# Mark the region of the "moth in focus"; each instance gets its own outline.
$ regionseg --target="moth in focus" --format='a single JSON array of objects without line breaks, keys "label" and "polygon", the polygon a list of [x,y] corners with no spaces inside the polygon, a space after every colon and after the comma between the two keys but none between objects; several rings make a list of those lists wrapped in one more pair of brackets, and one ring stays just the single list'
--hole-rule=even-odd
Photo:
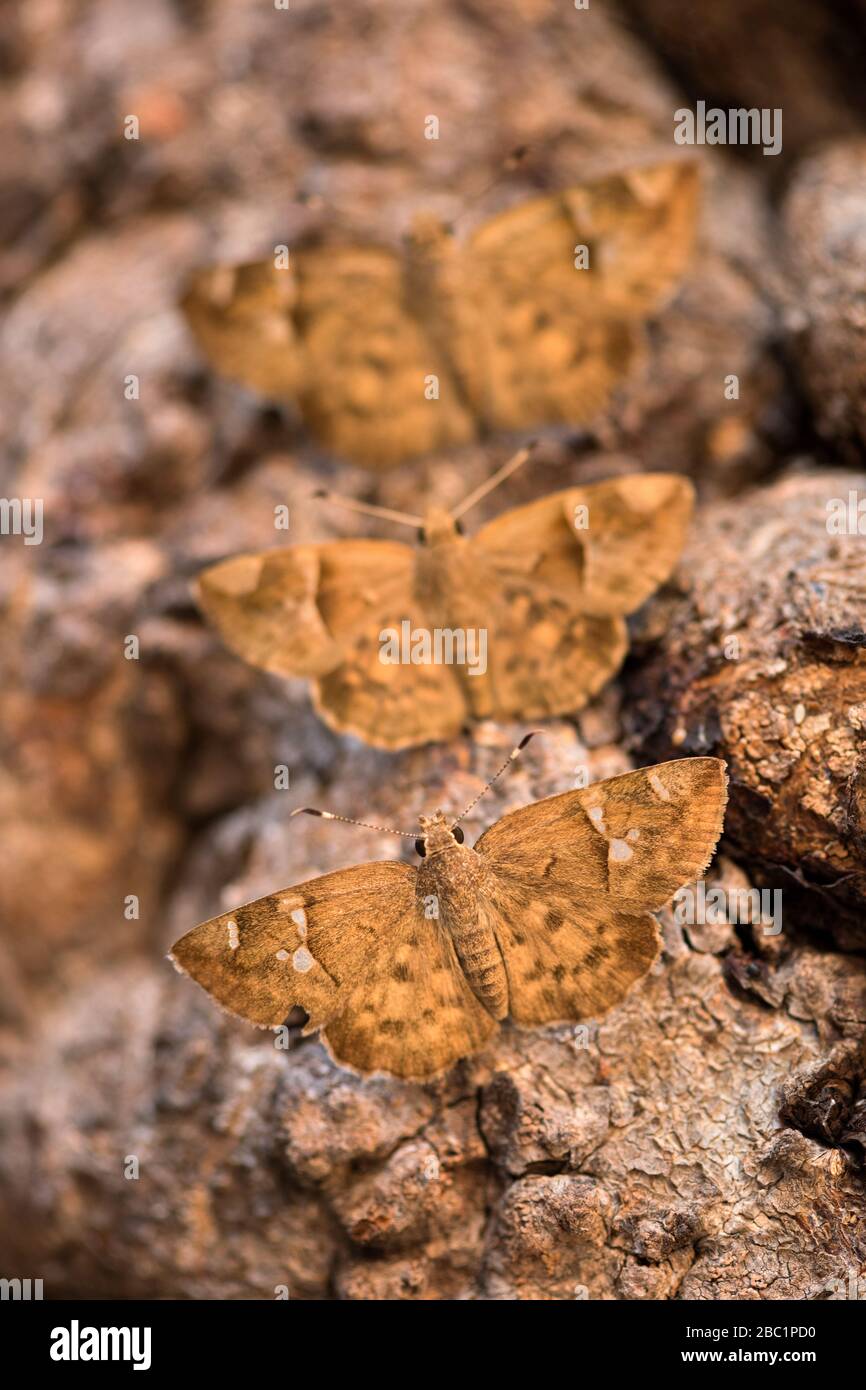
[{"label": "moth in focus", "polygon": [[[626,615],[636,610],[671,573],[678,559],[694,503],[689,481],[673,474],[639,474],[558,492],[504,513],[469,538],[459,533],[458,520],[474,500],[528,455],[524,449],[452,513],[433,508],[423,519],[366,507],[362,509],[423,528],[420,548],[382,539],[345,539],[240,555],[211,566],[199,576],[197,601],[229,646],[246,661],[276,675],[310,678],[314,705],[327,724],[378,747],[397,749],[453,737],[472,719],[533,720],[577,710],[618,670],[627,650]],[[385,634],[401,631],[404,624],[417,633],[484,633],[485,670],[445,662],[384,661]]]},{"label": "moth in focus", "polygon": [[229,1011],[259,1026],[279,1027],[296,1006],[309,1016],[303,1033],[321,1030],[336,1061],[366,1073],[381,1071],[416,1080],[433,1076],[481,1047],[507,1015],[522,1027],[597,1016],[612,1008],[653,965],[659,950],[659,927],[653,915],[681,886],[703,874],[720,836],[726,799],[725,763],[711,757],[666,762],[536,802],[501,817],[470,849],[460,826],[439,813],[420,819],[419,866],[389,859],[326,874],[242,906],[196,927],[177,942],[170,958]]},{"label": "moth in focus", "polygon": [[286,267],[269,261],[199,271],[181,303],[198,345],[220,373],[270,398],[294,401],[308,430],[327,448],[373,470],[386,470],[411,457],[470,443],[496,430],[514,431],[556,423],[579,425],[594,419],[641,356],[644,323],[676,289],[691,255],[697,211],[697,170],[692,162],[680,160],[637,167],[576,187],[524,201],[481,224],[465,243],[432,217],[418,217],[402,250],[319,239],[292,249]]}]

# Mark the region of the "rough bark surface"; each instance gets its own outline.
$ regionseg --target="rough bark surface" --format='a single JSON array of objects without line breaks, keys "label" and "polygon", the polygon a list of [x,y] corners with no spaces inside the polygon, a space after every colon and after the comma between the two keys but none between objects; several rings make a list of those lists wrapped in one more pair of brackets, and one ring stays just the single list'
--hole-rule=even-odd
[{"label": "rough bark surface", "polygon": [[843,507],[848,526],[849,495],[862,496],[866,480],[860,475],[825,471],[785,479],[729,503],[714,503],[700,510],[678,572],[684,591],[653,600],[640,615],[640,638],[648,643],[629,683],[631,722],[647,758],[709,751],[728,759],[731,785],[725,835],[780,888],[811,890],[810,914],[816,925],[830,929],[841,943],[862,948],[866,940],[862,913],[866,891],[864,864],[866,672],[864,618],[866,611],[866,566],[860,532],[838,535],[833,528]]},{"label": "rough bark surface", "polygon": [[866,431],[866,305],[863,292],[863,266],[866,255],[866,140],[854,139],[830,145],[802,162],[786,195],[783,212],[791,274],[789,310],[786,315],[791,353],[806,385],[821,433],[856,459],[861,458]]},{"label": "rough bark surface", "polygon": [[[410,829],[419,811],[467,805],[524,730],[482,726],[470,740],[390,757],[331,734],[311,714],[305,686],[259,675],[231,657],[195,613],[188,585],[200,566],[242,549],[387,530],[310,501],[318,486],[404,508],[455,502],[503,460],[508,440],[419,463],[378,480],[318,455],[292,415],[213,378],[196,355],[175,305],[183,279],[201,263],[260,255],[323,218],[397,243],[418,209],[479,220],[528,193],[671,150],[674,109],[701,98],[757,101],[760,56],[733,74],[734,29],[715,10],[690,14],[682,62],[670,60],[671,6],[634,0],[623,23],[609,4],[579,11],[556,0],[359,0],[347,6],[300,0],[284,13],[255,0],[147,4],[134,17],[120,0],[6,7],[0,17],[0,296],[0,410],[4,423],[3,495],[45,499],[45,543],[2,537],[0,653],[0,1276],[42,1276],[47,1297],[513,1299],[825,1298],[864,1267],[866,922],[862,537],[827,532],[826,501],[866,488],[862,470],[862,335],[856,287],[863,96],[848,82],[859,11],[791,24],[782,46],[786,140],[798,155],[808,132],[848,137],[796,171],[707,149],[698,151],[705,190],[699,248],[681,291],[650,328],[646,371],[625,385],[593,440],[547,439],[535,464],[477,510],[477,521],[567,483],[653,466],[691,473],[703,504],[675,581],[638,616],[629,670],[581,715],[552,725],[466,824],[469,840],[509,808],[656,757],[718,751],[732,766],[729,836],[708,881],[730,890],[783,886],[784,928],[664,920],[665,954],[649,978],[605,1018],[580,1026],[502,1031],[487,1050],[429,1086],[360,1078],[335,1066],[320,1043],[293,1036],[288,1049],[220,1013],[163,959],[175,936],[218,910],[310,875],[396,852],[394,839],[288,816],[303,803]],[[528,163],[477,201],[515,145],[530,144]],[[784,6],[726,6],[754,34]],[[844,44],[813,47],[814,25],[844,32]],[[275,505],[290,506],[291,534],[274,533]],[[427,113],[440,115],[442,139],[422,140]],[[142,139],[122,138],[127,114],[140,116]],[[139,375],[140,400],[124,398],[127,374]],[[290,790],[273,790],[279,766],[290,769]],[[717,83],[703,90],[709,53]]]}]

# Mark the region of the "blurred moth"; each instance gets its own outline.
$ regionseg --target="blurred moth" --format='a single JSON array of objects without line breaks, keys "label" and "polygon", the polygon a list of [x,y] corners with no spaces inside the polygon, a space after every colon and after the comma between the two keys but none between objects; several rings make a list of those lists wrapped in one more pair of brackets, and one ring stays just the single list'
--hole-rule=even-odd
[{"label": "blurred moth", "polygon": [[[639,474],[557,492],[505,513],[468,538],[457,527],[463,512],[528,456],[524,449],[450,514],[434,507],[424,518],[355,504],[359,509],[423,529],[420,547],[382,539],[344,539],[240,555],[207,568],[198,579],[198,602],[229,646],[249,663],[278,675],[310,678],[314,705],[329,726],[380,747],[395,749],[453,737],[472,719],[527,720],[576,711],[617,671],[627,650],[626,618],[671,574],[679,556],[693,504],[692,484],[675,474]],[[428,650],[463,653],[464,660],[394,660],[406,622],[411,633],[429,634]]]},{"label": "blurred moth", "polygon": [[270,398],[294,401],[309,431],[328,448],[372,469],[389,469],[407,458],[472,442],[495,430],[515,431],[555,423],[578,425],[594,419],[642,354],[644,324],[675,290],[690,259],[697,213],[697,169],[692,160],[675,160],[635,168],[518,204],[481,224],[465,243],[437,219],[418,217],[402,249],[318,240],[292,249],[278,248],[273,260],[204,270],[196,274],[181,303],[197,342],[219,372]]}]

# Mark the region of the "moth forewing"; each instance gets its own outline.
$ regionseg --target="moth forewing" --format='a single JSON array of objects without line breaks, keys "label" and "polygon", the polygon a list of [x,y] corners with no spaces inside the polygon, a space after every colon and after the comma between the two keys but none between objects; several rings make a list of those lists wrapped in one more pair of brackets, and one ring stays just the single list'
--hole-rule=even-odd
[{"label": "moth forewing", "polygon": [[[277,1027],[283,1023],[295,1007],[305,1010],[312,1028],[321,1027],[332,1015],[339,996],[339,986],[316,959],[307,945],[286,926],[285,894],[279,893],[250,903],[208,921],[191,930],[174,945],[169,958],[185,974],[190,976],[229,1012],[260,1027]],[[295,897],[296,911],[303,912],[303,898]]]},{"label": "moth forewing", "polygon": [[200,348],[222,374],[271,399],[295,398],[303,386],[305,365],[293,318],[299,289],[290,264],[278,266],[273,259],[234,267],[224,266],[199,271],[192,279],[182,299],[181,308]]},{"label": "moth forewing", "polygon": [[277,1026],[298,1006],[310,1016],[309,1029],[321,1028],[343,1004],[347,988],[365,980],[374,969],[377,956],[386,949],[380,925],[385,928],[416,914],[414,867],[395,861],[380,861],[331,873],[260,898],[216,917],[191,930],[174,945],[171,954],[176,964],[234,1014],[263,1026]]},{"label": "moth forewing", "polygon": [[341,660],[341,650],[326,626],[316,602],[321,578],[320,546],[293,546],[255,554],[242,554],[213,565],[200,574],[194,592],[201,609],[218,630],[229,647],[249,663],[277,675],[315,677],[330,671]]},{"label": "moth forewing", "polygon": [[725,764],[716,758],[680,760],[630,773],[541,801],[510,813],[484,833],[475,848],[490,867],[483,908],[499,940],[508,976],[510,1011],[515,1020],[525,1025],[589,1016],[609,1009],[648,971],[658,956],[659,934],[653,912],[665,904],[682,884],[701,873],[710,861],[721,832],[726,798]]},{"label": "moth forewing", "polygon": [[630,475],[567,491],[563,501],[567,519],[586,516],[586,524],[577,528],[577,538],[582,550],[581,611],[600,617],[633,613],[671,575],[681,556],[694,506],[695,492],[691,481],[677,474],[650,473]]}]

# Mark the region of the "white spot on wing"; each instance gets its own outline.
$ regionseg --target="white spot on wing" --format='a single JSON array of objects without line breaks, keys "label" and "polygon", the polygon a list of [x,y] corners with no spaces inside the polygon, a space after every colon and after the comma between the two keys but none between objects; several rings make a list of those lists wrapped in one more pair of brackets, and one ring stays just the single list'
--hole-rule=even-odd
[{"label": "white spot on wing", "polygon": [[300,937],[305,938],[307,931],[307,916],[304,907],[293,909],[290,915],[292,921],[296,926]]},{"label": "white spot on wing", "polygon": [[606,825],[604,819],[604,809],[602,805],[596,805],[587,808],[587,813],[594,827],[603,835],[606,831]]},{"label": "white spot on wing", "polygon": [[236,950],[239,945],[239,940],[238,927],[236,921],[232,919],[227,922],[229,949]]},{"label": "white spot on wing", "polygon": [[286,949],[281,949],[276,952],[276,959],[280,961],[284,961],[289,959],[289,953]]},{"label": "white spot on wing", "polygon": [[626,840],[630,843],[635,843],[639,838],[640,834],[640,830],[636,828],[632,828],[627,831],[626,836]]},{"label": "white spot on wing", "polygon": [[662,801],[670,801],[670,793],[657,772],[654,771],[648,774],[648,780],[651,787],[656,794]]},{"label": "white spot on wing", "polygon": [[308,950],[304,947],[299,947],[294,953],[292,957],[293,968],[300,973],[306,973],[313,968],[314,962],[313,958]]},{"label": "white spot on wing", "polygon": [[633,855],[633,850],[629,844],[623,839],[613,838],[610,843],[609,858],[615,862],[627,862]]}]

